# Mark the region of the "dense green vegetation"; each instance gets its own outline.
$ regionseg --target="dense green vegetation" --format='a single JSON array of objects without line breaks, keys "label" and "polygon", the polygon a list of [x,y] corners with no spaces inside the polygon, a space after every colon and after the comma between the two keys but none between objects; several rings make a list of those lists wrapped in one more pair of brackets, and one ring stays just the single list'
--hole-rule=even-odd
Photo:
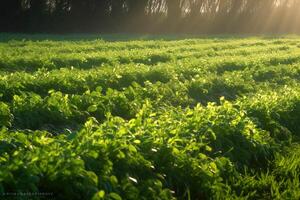
[{"label": "dense green vegetation", "polygon": [[[253,199],[300,199],[300,144],[300,37],[269,37],[245,38],[223,37],[194,38],[174,37],[148,37],[117,40],[118,36],[46,36],[4,35],[0,36],[0,128],[0,198],[29,199],[26,195],[13,196],[12,193],[46,193],[55,199]],[[50,196],[32,195],[33,199],[44,199]]]}]

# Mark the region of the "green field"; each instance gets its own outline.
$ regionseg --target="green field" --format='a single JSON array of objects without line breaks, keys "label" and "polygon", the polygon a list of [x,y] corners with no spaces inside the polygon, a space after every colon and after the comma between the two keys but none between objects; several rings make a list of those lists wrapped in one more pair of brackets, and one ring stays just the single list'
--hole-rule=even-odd
[{"label": "green field", "polygon": [[192,199],[300,199],[300,37],[293,36],[279,37],[187,37],[106,35],[102,36],[90,35],[55,36],[51,35],[18,35],[0,34],[0,199],[112,199]]}]

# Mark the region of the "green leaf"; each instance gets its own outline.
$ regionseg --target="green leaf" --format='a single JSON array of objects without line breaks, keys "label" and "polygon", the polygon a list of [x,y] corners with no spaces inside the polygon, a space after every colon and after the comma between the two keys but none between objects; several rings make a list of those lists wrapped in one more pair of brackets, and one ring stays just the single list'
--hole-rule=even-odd
[{"label": "green leaf", "polygon": [[142,142],[139,140],[134,140],[133,142],[136,144],[140,144]]},{"label": "green leaf", "polygon": [[92,105],[88,107],[88,112],[96,112],[97,110],[97,105]]},{"label": "green leaf", "polygon": [[102,190],[98,192],[92,197],[92,200],[99,200],[104,199],[105,195],[105,191]]},{"label": "green leaf", "polygon": [[128,148],[130,152],[136,153],[137,151],[137,150],[133,145],[129,145]]},{"label": "green leaf", "polygon": [[118,180],[116,176],[111,176],[110,178],[110,182],[114,185],[118,184]]},{"label": "green leaf", "polygon": [[122,198],[116,193],[110,193],[109,196],[111,199],[118,200],[122,200]]},{"label": "green leaf", "polygon": [[200,153],[198,155],[200,159],[206,159],[208,157],[204,154]]},{"label": "green leaf", "polygon": [[212,150],[212,148],[211,147],[207,145],[206,147],[205,145],[205,150],[209,152],[213,151]]}]

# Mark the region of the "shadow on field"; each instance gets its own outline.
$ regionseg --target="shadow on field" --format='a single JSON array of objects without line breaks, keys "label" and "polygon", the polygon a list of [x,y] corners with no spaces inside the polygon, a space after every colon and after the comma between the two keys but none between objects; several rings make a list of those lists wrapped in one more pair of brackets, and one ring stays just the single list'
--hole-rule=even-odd
[{"label": "shadow on field", "polygon": [[6,42],[14,40],[20,41],[24,40],[37,41],[43,41],[47,40],[56,41],[91,41],[95,40],[112,41],[124,41],[147,40],[160,40],[168,41],[190,39],[218,39],[223,40],[242,39],[252,37],[259,37],[263,39],[273,39],[286,38],[282,35],[266,36],[257,35],[241,34],[218,34],[214,35],[198,34],[129,34],[125,33],[119,34],[83,34],[79,33],[75,34],[30,34],[4,33],[0,33],[0,42]]}]

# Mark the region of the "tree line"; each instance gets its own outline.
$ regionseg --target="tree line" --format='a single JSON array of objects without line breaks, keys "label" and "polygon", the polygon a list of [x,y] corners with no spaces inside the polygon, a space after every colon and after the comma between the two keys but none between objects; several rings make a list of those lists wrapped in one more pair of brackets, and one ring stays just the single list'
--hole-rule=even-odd
[{"label": "tree line", "polygon": [[266,32],[283,33],[289,33],[300,32],[299,20],[300,14],[300,0],[2,0],[0,4],[0,31],[41,32],[136,32],[172,32],[176,33],[180,32],[203,33],[262,33]]}]

